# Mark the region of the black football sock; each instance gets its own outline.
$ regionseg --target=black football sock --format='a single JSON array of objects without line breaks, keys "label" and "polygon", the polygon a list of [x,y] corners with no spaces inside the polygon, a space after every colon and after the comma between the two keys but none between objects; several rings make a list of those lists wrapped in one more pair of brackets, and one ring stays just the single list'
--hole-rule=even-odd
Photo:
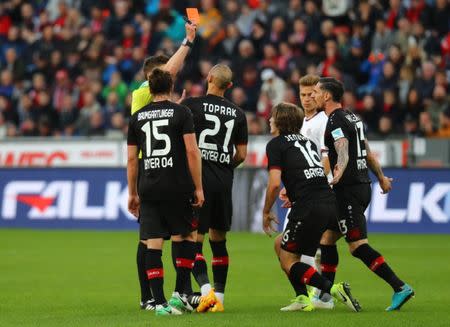
[{"label": "black football sock", "polygon": [[352,255],[360,259],[367,267],[384,280],[393,288],[394,292],[398,292],[405,283],[399,279],[385,261],[382,255],[375,250],[368,244],[362,244],[354,251],[353,251]]},{"label": "black football sock", "polygon": [[290,278],[296,279],[300,281],[300,283],[313,286],[327,293],[330,293],[331,288],[333,284],[328,280],[319,274],[313,267],[302,262],[297,262],[293,264],[290,270],[289,277]]},{"label": "black football sock", "polygon": [[195,243],[196,249],[196,253],[194,266],[192,271],[195,279],[200,287],[206,284],[210,284],[207,272],[207,267],[205,259],[203,255],[202,249],[203,243],[201,242],[197,242]]},{"label": "black football sock", "polygon": [[335,276],[338,264],[339,259],[338,255],[337,246],[335,245],[320,245],[321,253],[321,272],[322,276],[326,278],[334,284]]},{"label": "black football sock", "polygon": [[304,295],[308,296],[307,291],[305,284],[301,283],[301,281],[298,277],[291,274],[287,274],[287,276],[295,292],[296,296]]},{"label": "black football sock", "polygon": [[162,254],[162,250],[151,249],[147,249],[146,254],[146,272],[154,299],[156,305],[160,304],[164,304],[167,302],[164,293],[163,289],[164,277],[164,273],[163,264],[161,258]]},{"label": "black football sock", "polygon": [[227,277],[229,263],[229,259],[227,250],[226,245],[226,240],[216,242],[210,241],[211,248],[213,256],[212,263],[212,269],[213,273],[214,283],[215,292],[224,293]]},{"label": "black football sock", "polygon": [[147,249],[146,245],[139,241],[138,245],[136,258],[137,264],[138,275],[139,279],[141,294],[141,302],[145,303],[145,302],[152,299],[152,296],[149,283],[147,276],[146,269],[146,253]]},{"label": "black football sock", "polygon": [[172,242],[173,249],[176,249],[176,264],[177,270],[175,291],[180,294],[184,294],[189,295],[192,293],[191,278],[191,274],[192,268],[194,264],[195,254],[195,243],[188,241],[184,241],[180,242]]}]

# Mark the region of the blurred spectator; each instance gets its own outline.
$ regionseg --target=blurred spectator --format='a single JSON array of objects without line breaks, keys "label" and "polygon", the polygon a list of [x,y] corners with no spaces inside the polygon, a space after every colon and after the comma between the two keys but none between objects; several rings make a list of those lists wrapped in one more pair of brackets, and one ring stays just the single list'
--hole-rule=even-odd
[{"label": "blurred spectator", "polygon": [[74,105],[72,97],[68,94],[63,97],[62,106],[59,112],[59,124],[58,128],[62,135],[66,136],[70,136],[74,135],[75,131],[75,124],[78,117],[78,110]]},{"label": "blurred spectator", "polygon": [[378,51],[383,53],[387,53],[388,48],[391,46],[394,41],[394,36],[386,26],[385,22],[383,18],[379,18],[376,22],[376,26],[375,33],[372,39],[372,44],[371,46],[374,51],[378,50]]},{"label": "blurred spectator", "polygon": [[103,113],[99,111],[96,111],[92,113],[92,114],[89,118],[89,122],[87,135],[90,136],[104,136],[106,132],[105,128],[104,119]]},{"label": "blurred spectator", "polygon": [[100,104],[96,101],[95,96],[93,92],[87,91],[89,92],[84,93],[83,98],[83,106],[79,112],[79,116],[77,120],[75,125],[77,130],[80,135],[87,135],[90,130],[90,124],[91,116],[96,112],[102,111],[101,110]]},{"label": "blurred spectator", "polygon": [[123,107],[126,95],[127,95],[128,89],[126,84],[122,81],[121,76],[119,72],[114,72],[111,76],[110,80],[107,86],[104,87],[102,91],[102,95],[103,99],[107,99],[109,94],[114,91],[117,95],[119,100],[119,104]]},{"label": "blurred spectator", "polygon": [[273,69],[267,68],[262,71],[261,75],[261,79],[263,82],[261,89],[261,92],[265,93],[269,97],[272,107],[283,101],[286,88],[286,83],[279,77],[275,73]]},{"label": "blurred spectator", "polygon": [[433,94],[433,98],[427,110],[430,115],[431,122],[434,130],[438,130],[440,123],[441,114],[445,112],[450,108],[449,103],[449,98],[447,94],[446,90],[442,85],[437,85],[434,89]]},{"label": "blurred spectator", "polygon": [[2,95],[10,99],[12,98],[13,93],[14,89],[13,80],[13,76],[11,72],[7,70],[5,70],[1,72],[0,77],[0,95]]},{"label": "blurred spectator", "polygon": [[434,77],[436,70],[434,64],[430,62],[424,62],[422,65],[420,77],[416,81],[414,84],[414,88],[420,92],[420,97],[425,101],[430,101],[432,97],[435,84]]}]

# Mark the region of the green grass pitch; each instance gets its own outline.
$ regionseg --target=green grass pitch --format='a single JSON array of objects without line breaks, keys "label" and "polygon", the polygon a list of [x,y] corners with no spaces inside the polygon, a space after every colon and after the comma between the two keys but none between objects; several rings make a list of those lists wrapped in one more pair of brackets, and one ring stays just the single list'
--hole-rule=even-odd
[{"label": "green grass pitch", "polygon": [[[384,256],[401,278],[410,283],[416,289],[416,296],[398,312],[388,313],[383,310],[390,304],[391,289],[373,274],[360,262],[350,256],[344,243],[340,242],[340,261],[336,280],[349,280],[354,295],[358,298],[363,308],[362,313],[353,313],[340,304],[334,311],[325,311],[281,313],[278,308],[288,304],[293,295],[289,283],[281,271],[272,250],[272,240],[266,236],[244,233],[230,233],[228,241],[231,262],[225,304],[226,312],[222,314],[191,314],[178,317],[156,317],[153,312],[146,312],[138,309],[138,286],[135,263],[136,233],[127,232],[36,231],[24,230],[0,230],[0,326],[212,326],[321,326],[325,327],[334,326],[450,326],[450,236],[438,235],[371,235],[371,242]],[[165,286],[167,296],[174,286],[174,274],[170,259],[170,248],[166,247],[165,264],[166,277]],[[210,250],[206,247],[205,256],[210,259]]]}]

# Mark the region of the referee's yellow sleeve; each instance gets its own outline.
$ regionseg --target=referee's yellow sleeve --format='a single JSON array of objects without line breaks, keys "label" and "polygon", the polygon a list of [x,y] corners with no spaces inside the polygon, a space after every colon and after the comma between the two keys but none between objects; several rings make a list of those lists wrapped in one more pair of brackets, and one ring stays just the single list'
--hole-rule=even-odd
[{"label": "referee's yellow sleeve", "polygon": [[[138,89],[132,92],[132,94],[131,115],[132,115],[139,110],[150,103],[152,101],[152,97],[150,93],[150,91],[148,87],[142,87]],[[139,159],[142,159],[142,150],[140,150],[138,156]]]},{"label": "referee's yellow sleeve", "polygon": [[132,92],[132,94],[131,115],[132,115],[137,111],[147,105],[152,101],[152,97],[148,88],[149,87],[144,87],[136,90]]}]

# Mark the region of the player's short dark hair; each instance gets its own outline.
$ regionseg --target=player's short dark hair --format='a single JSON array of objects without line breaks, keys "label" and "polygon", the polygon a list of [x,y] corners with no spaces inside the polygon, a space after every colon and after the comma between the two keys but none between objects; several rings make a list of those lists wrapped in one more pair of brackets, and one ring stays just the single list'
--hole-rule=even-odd
[{"label": "player's short dark hair", "polygon": [[143,69],[144,73],[147,79],[148,74],[152,72],[151,71],[157,67],[164,65],[169,61],[169,57],[168,57],[164,55],[155,55],[157,56],[152,56],[147,58],[144,60]]},{"label": "player's short dark hair", "polygon": [[330,93],[334,102],[341,102],[344,92],[344,88],[342,83],[336,79],[335,78],[327,77],[322,77],[324,78],[320,78],[319,82],[320,84],[320,88],[325,91]]},{"label": "player's short dark hair", "polygon": [[148,79],[148,80],[150,91],[152,95],[164,94],[168,94],[172,91],[173,82],[172,78],[169,72],[163,70],[158,68],[155,68],[151,73]]},{"label": "player's short dark hair", "polygon": [[273,107],[272,112],[272,116],[275,120],[275,124],[281,134],[297,134],[299,133],[303,123],[304,114],[302,110],[297,106],[290,103],[283,102]]}]

